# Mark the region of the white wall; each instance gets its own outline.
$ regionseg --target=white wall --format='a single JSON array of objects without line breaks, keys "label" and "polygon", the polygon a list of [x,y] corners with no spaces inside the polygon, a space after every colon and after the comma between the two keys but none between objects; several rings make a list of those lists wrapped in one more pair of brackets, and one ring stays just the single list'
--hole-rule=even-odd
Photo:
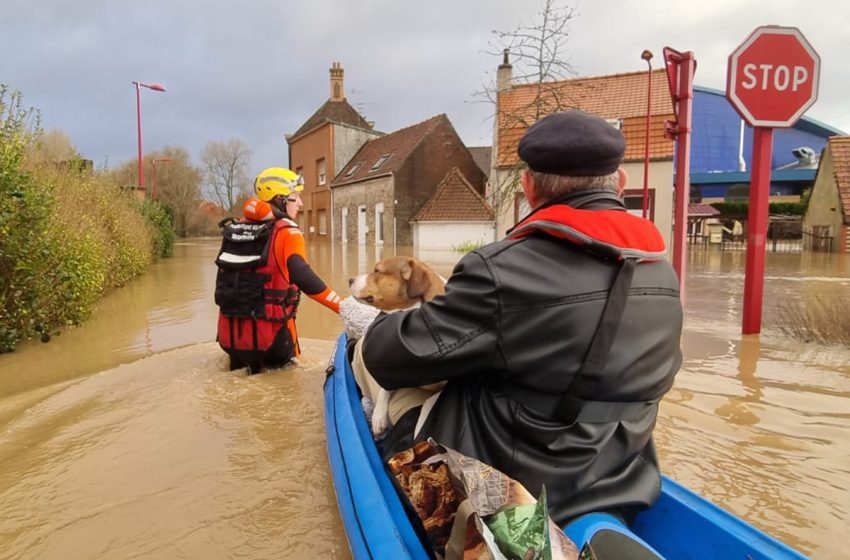
[{"label": "white wall", "polygon": [[424,249],[449,249],[469,243],[483,244],[495,241],[495,222],[451,222],[441,221],[439,222],[420,222],[412,223],[414,247]]}]

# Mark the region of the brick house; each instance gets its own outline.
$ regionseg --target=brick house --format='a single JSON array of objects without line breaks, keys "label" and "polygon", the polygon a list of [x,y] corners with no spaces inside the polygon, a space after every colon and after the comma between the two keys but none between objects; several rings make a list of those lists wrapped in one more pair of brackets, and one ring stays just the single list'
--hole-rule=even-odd
[{"label": "brick house", "polygon": [[425,249],[449,249],[466,245],[482,245],[495,240],[495,214],[480,192],[474,188],[457,167],[451,169],[438,186],[434,195],[424,204],[411,221],[414,247]]},{"label": "brick house", "polygon": [[807,242],[812,250],[846,253],[850,252],[850,136],[834,136],[829,138],[822,155],[806,213],[803,220],[803,230],[807,235]]},{"label": "brick house", "polygon": [[486,178],[444,113],[419,123],[365,143],[340,171],[330,185],[333,192],[333,241],[380,245],[385,244],[410,245],[414,242],[410,220],[433,195],[450,170],[456,167],[476,192],[483,195]]},{"label": "brick house", "polygon": [[[640,214],[642,206],[647,102],[647,72],[635,72],[533,84],[513,85],[512,80],[512,67],[506,59],[497,71],[497,117],[494,132],[493,165],[490,176],[488,199],[497,211],[497,234],[499,238],[529,210],[518,182],[518,171],[524,167],[516,152],[518,142],[525,130],[536,120],[535,115],[544,116],[558,110],[577,108],[604,118],[620,129],[625,136],[626,148],[623,165],[629,177],[623,197],[630,212]],[[649,217],[655,222],[669,247],[672,227],[673,201],[673,164],[674,142],[664,137],[665,120],[675,120],[665,70],[652,71],[651,113],[649,139]]]},{"label": "brick house", "polygon": [[374,130],[372,125],[347,102],[344,92],[344,71],[339,63],[333,63],[330,69],[330,98],[294,133],[287,136],[290,168],[304,176],[305,186],[302,196],[304,204],[298,218],[301,229],[309,235],[329,235],[332,206],[330,184],[336,172],[344,166],[355,152],[368,140],[378,137],[382,134]]}]

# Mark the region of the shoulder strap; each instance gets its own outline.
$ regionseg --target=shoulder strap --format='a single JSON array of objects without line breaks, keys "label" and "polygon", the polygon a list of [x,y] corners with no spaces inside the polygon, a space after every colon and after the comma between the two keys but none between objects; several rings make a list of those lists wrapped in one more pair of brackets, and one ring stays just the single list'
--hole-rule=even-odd
[{"label": "shoulder strap", "polygon": [[567,424],[578,422],[611,422],[638,416],[650,407],[657,405],[655,401],[633,402],[591,401],[575,396],[574,392],[580,392],[585,382],[585,376],[598,376],[603,372],[617,331],[620,324],[635,270],[636,258],[627,258],[622,261],[616,277],[609,291],[608,298],[599,324],[590,343],[588,351],[578,373],[564,392],[553,394],[530,388],[503,379],[498,382],[501,391],[520,402],[528,408]]}]

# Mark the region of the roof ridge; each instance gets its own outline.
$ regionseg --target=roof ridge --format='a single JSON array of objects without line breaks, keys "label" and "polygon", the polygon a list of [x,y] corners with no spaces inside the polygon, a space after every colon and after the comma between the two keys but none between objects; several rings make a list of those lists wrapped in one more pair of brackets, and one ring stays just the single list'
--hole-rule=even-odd
[{"label": "roof ridge", "polygon": [[[558,80],[520,84],[516,84],[512,85],[509,91],[517,88],[534,87],[540,85],[561,84],[569,82],[577,82],[615,78],[627,76],[645,76],[647,71],[633,71],[631,72],[623,72],[612,74],[604,74],[588,76],[583,76]],[[653,75],[666,73],[666,69],[654,69],[651,71]]]}]

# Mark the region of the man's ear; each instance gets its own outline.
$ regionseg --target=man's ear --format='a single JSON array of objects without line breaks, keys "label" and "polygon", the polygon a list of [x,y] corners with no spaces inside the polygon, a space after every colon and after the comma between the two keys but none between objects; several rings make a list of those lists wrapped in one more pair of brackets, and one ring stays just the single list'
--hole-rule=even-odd
[{"label": "man's ear", "polygon": [[624,189],[628,182],[628,175],[626,171],[622,167],[618,167],[617,172],[618,177],[617,178],[617,194],[622,195]]},{"label": "man's ear", "polygon": [[534,181],[530,171],[527,168],[522,171],[520,179],[524,194],[531,209],[535,209],[538,205],[538,198],[534,189]]}]

